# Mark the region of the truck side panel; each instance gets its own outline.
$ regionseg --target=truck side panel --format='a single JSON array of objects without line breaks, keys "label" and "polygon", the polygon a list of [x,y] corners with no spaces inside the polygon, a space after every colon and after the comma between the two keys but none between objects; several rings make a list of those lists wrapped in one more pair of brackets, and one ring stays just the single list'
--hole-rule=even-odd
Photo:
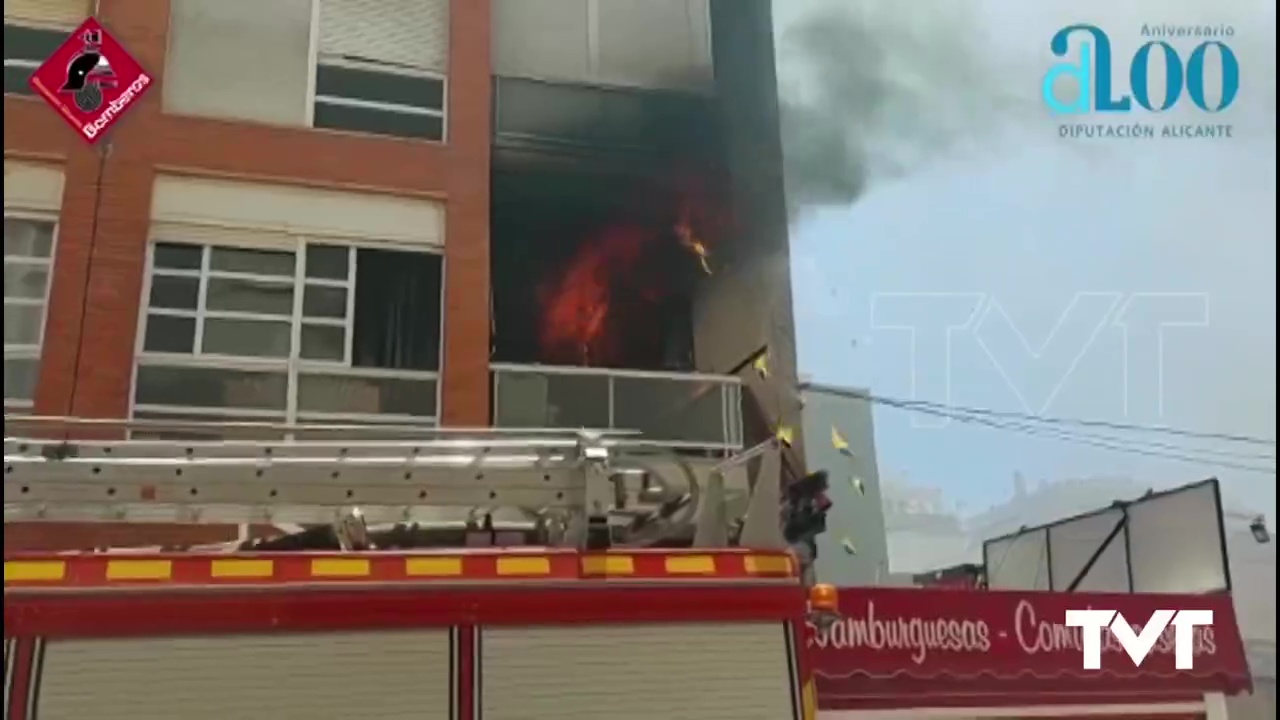
[{"label": "truck side panel", "polygon": [[105,720],[221,720],[258,717],[289,718],[358,717],[376,708],[378,717],[393,720],[448,720],[452,717],[453,675],[452,631],[443,628],[405,632],[327,632],[244,635],[66,639],[44,641],[37,657],[39,691],[36,697],[39,717],[45,720],[73,720],[90,717]]},{"label": "truck side panel", "polygon": [[660,718],[695,718],[699,720],[773,720],[796,717],[796,696],[789,647],[791,633],[783,622],[721,623],[618,625],[589,625],[482,628],[479,633],[479,654],[482,681],[478,703],[482,720],[520,720],[527,718],[566,720],[654,720]]},{"label": "truck side panel", "polygon": [[[462,720],[562,720],[573,710],[595,709],[579,717],[714,720],[724,717],[770,720],[799,717],[794,630],[803,620],[803,589],[787,580],[755,580],[614,582],[588,580],[548,586],[493,580],[458,584],[346,582],[173,587],[167,580],[130,581],[127,587],[84,586],[82,572],[71,569],[43,587],[6,587],[5,604],[6,668],[7,720],[82,720],[86,717],[257,719],[261,718],[404,717]],[[567,702],[547,705],[545,697],[558,692]],[[503,682],[517,694],[500,698]]]}]

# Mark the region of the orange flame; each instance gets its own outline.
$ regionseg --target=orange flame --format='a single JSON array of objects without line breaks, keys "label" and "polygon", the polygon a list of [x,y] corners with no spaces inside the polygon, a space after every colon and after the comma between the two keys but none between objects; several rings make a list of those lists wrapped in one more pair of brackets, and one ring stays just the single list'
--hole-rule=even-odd
[{"label": "orange flame", "polygon": [[689,211],[687,209],[681,213],[680,220],[676,223],[674,230],[682,246],[691,251],[699,263],[700,269],[707,275],[712,275],[710,264],[710,253],[707,247],[698,237],[694,230]]},{"label": "orange flame", "polygon": [[675,225],[618,222],[589,238],[562,271],[539,289],[543,315],[539,336],[543,363],[624,367],[627,339],[633,343],[640,334],[653,329],[653,312],[671,294],[678,281],[664,257],[670,248],[679,247],[694,257],[702,274],[712,274],[708,243],[695,229],[706,226],[707,209],[683,197]]},{"label": "orange flame", "polygon": [[610,316],[613,286],[621,270],[636,263],[649,238],[643,227],[617,226],[608,229],[597,239],[584,245],[556,281],[544,289],[544,313],[541,341],[546,361],[589,365],[614,362],[619,349],[613,333],[606,331]]}]

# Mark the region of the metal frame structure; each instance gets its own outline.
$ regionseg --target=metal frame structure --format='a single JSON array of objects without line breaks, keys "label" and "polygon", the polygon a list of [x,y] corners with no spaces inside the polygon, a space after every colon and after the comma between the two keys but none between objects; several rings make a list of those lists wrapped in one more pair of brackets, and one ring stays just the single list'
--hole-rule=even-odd
[{"label": "metal frame structure", "polygon": [[690,404],[703,392],[717,392],[720,397],[720,438],[707,437],[694,440],[669,438],[647,433],[655,439],[665,441],[668,447],[721,453],[727,455],[743,449],[741,406],[743,383],[740,377],[730,374],[628,370],[511,363],[491,363],[492,411],[497,423],[502,422],[502,380],[520,377],[581,377],[599,379],[607,388],[606,399],[609,428],[627,428],[627,424],[619,420],[616,386],[619,381],[648,381],[687,384],[691,389],[703,385],[703,389],[690,393]]},{"label": "metal frame structure", "polygon": [[[430,523],[439,519],[441,508],[460,508],[474,516],[500,508],[518,509],[531,524],[545,527],[549,547],[651,546],[671,537],[692,535],[694,548],[723,548],[736,544],[764,550],[787,548],[779,520],[781,509],[780,442],[771,440],[723,461],[682,458],[671,447],[640,440],[623,433],[559,430],[544,431],[456,430],[416,427],[421,439],[405,440],[183,442],[167,440],[66,440],[47,437],[86,422],[67,418],[6,418],[6,428],[25,427],[37,437],[5,437],[4,520],[10,521],[118,521],[131,522],[313,524],[337,523],[356,507],[369,524]],[[253,423],[287,432],[307,430],[341,431],[342,426],[276,426]],[[114,422],[115,427],[133,428],[137,422]]]},{"label": "metal frame structure", "polygon": [[[1121,542],[1125,558],[1125,567],[1128,575],[1126,591],[1130,593],[1143,591],[1135,586],[1130,548],[1129,508],[1156,499],[1201,488],[1207,485],[1212,487],[1218,521],[1216,539],[1220,545],[1223,586],[1212,590],[1229,593],[1233,589],[1225,538],[1224,514],[1220,487],[1216,477],[1158,492],[1150,491],[1141,497],[1131,500],[1118,500],[1107,506],[1033,527],[1024,527],[1014,532],[985,540],[983,544],[983,563],[984,575],[989,585],[994,575],[998,575],[1003,559],[993,556],[992,545],[1037,535],[1043,536],[1044,560],[1048,567],[1045,576],[1048,591],[1077,592],[1107,550],[1116,542]],[[1053,529],[1089,518],[1118,512],[1120,516],[1109,532],[1098,544],[1084,564],[1065,587],[1056,587],[1053,575]],[[992,585],[993,589],[1010,589],[999,585]]]}]

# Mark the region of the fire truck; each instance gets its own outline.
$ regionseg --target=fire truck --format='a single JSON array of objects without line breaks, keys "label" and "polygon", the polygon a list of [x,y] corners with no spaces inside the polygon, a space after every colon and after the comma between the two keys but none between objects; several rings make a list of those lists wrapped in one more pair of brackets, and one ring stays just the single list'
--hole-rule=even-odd
[{"label": "fire truck", "polygon": [[806,623],[826,622],[836,601],[829,586],[806,586],[795,546],[807,516],[821,526],[823,476],[804,482],[818,502],[782,487],[777,439],[727,458],[690,458],[622,434],[435,430],[408,440],[221,441],[48,439],[49,432],[5,439],[4,522],[83,521],[264,524],[299,528],[283,535],[216,546],[5,554],[5,720],[232,720],[349,718],[471,720],[572,720],[577,719],[810,720],[816,709],[802,651]]}]

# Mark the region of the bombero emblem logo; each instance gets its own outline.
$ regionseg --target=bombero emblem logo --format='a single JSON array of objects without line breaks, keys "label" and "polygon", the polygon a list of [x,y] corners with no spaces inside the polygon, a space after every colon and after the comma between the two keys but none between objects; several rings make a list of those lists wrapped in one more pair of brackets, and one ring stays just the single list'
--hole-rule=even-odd
[{"label": "bombero emblem logo", "polygon": [[88,18],[30,77],[29,84],[33,91],[47,102],[88,142],[94,143],[150,88],[152,79],[129,53],[93,18]]}]

